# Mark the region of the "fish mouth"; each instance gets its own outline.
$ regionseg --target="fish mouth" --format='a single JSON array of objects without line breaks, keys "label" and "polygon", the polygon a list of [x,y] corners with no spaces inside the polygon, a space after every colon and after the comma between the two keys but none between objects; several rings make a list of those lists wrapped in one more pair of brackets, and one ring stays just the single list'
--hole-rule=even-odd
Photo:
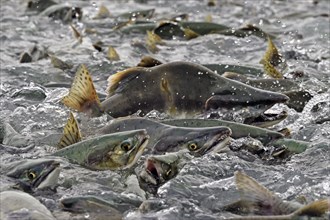
[{"label": "fish mouth", "polygon": [[161,177],[160,173],[154,160],[150,158],[148,158],[146,162],[145,169],[150,178],[148,178],[149,182],[153,184],[154,185],[158,185],[160,181],[160,177]]},{"label": "fish mouth", "polygon": [[52,162],[54,163],[51,163],[45,172],[33,181],[32,186],[37,189],[43,189],[49,187],[51,188],[55,186],[57,183],[60,171],[60,163],[56,161]]},{"label": "fish mouth", "polygon": [[230,128],[228,128],[220,133],[216,134],[213,138],[206,142],[203,148],[198,152],[197,153],[201,156],[210,152],[218,152],[220,151],[226,146],[230,139],[230,134],[231,136],[232,132]]},{"label": "fish mouth", "polygon": [[76,213],[81,213],[85,212],[85,211],[83,207],[80,203],[79,198],[75,198],[76,197],[72,198],[65,198],[60,201],[60,206],[64,211],[68,211]]},{"label": "fish mouth", "polygon": [[255,117],[250,117],[245,119],[243,123],[245,124],[249,124],[255,126],[265,128],[270,127],[276,124],[277,124],[286,118],[287,118],[288,114],[287,111],[283,111],[277,114],[275,113],[266,113],[264,112],[259,115]]},{"label": "fish mouth", "polygon": [[150,137],[151,136],[147,135],[146,130],[143,134],[138,137],[138,142],[133,150],[130,152],[129,157],[128,164],[122,169],[126,169],[132,167],[140,157],[141,156],[149,141]]}]

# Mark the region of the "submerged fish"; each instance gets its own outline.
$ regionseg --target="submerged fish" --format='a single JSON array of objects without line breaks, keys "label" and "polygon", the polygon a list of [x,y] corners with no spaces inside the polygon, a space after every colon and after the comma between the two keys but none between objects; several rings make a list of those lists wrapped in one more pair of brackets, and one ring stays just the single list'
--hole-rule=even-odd
[{"label": "submerged fish", "polygon": [[235,212],[247,211],[250,215],[251,209],[255,215],[251,215],[238,217],[234,217],[233,219],[278,219],[296,219],[300,217],[300,216],[319,217],[325,214],[329,209],[329,199],[324,199],[318,200],[306,205],[303,205],[298,203],[288,202],[284,201],[259,183],[255,180],[247,175],[239,171],[238,170],[235,174],[236,185],[240,193],[241,197],[240,201],[227,206],[224,210],[231,211],[237,211]]},{"label": "submerged fish", "polygon": [[107,112],[114,117],[126,116],[134,113],[140,110],[143,115],[153,110],[157,110],[168,114],[174,117],[191,116],[201,113],[206,110],[215,109],[222,111],[229,111],[249,107],[253,107],[257,109],[261,112],[277,103],[287,102],[288,97],[282,94],[254,88],[239,82],[222,77],[210,70],[202,66],[196,64],[185,62],[173,62],[149,68],[134,67],[110,76],[108,80],[108,98],[101,103],[98,98],[90,75],[85,65],[81,65],[77,72],[69,94],[62,99],[63,103],[68,106],[79,111],[89,113],[93,116],[100,116],[103,112]]},{"label": "submerged fish", "polygon": [[60,171],[60,161],[53,159],[45,159],[42,158],[38,159],[25,159],[20,161],[16,161],[9,164],[2,168],[6,175],[13,178],[17,181],[17,188],[30,192],[38,189],[42,189],[49,188],[54,189],[57,183]]},{"label": "submerged fish", "polygon": [[224,148],[229,140],[229,136],[231,135],[231,130],[227,127],[220,126],[214,127],[191,128],[166,125],[155,121],[143,118],[119,118],[113,120],[103,128],[96,132],[98,133],[105,134],[114,133],[120,131],[127,131],[137,129],[146,129],[148,134],[150,137],[149,141],[146,147],[152,154],[162,154],[168,152],[174,152],[184,150],[195,156],[201,156],[212,151],[216,152]]},{"label": "submerged fish", "polygon": [[138,174],[138,178],[140,187],[144,190],[153,194],[156,194],[159,187],[177,175],[179,171],[178,165],[185,152],[181,151],[181,152],[170,153],[163,155],[154,155],[150,156],[146,159],[144,167]]},{"label": "submerged fish", "polygon": [[46,220],[55,220],[55,219],[49,210],[41,203],[35,198],[27,193],[19,191],[4,191],[0,193],[0,219],[4,220],[15,219],[23,219]]},{"label": "submerged fish", "polygon": [[286,104],[290,107],[295,109],[297,111],[301,112],[307,103],[312,97],[310,93],[302,88],[295,82],[289,79],[277,79],[269,78],[257,79],[249,78],[241,74],[233,72],[225,72],[222,76],[245,83],[245,84],[261,89],[265,89],[276,92],[280,92],[288,96],[290,99]]},{"label": "submerged fish", "polygon": [[76,197],[71,197],[62,199],[60,202],[61,206],[64,211],[68,211],[72,213],[88,213],[90,219],[101,219],[122,220],[123,216],[121,212],[114,207],[114,204],[95,196],[74,196]]},{"label": "submerged fish", "polygon": [[251,137],[260,140],[263,144],[267,144],[273,141],[278,139],[283,138],[283,134],[278,132],[258,127],[229,121],[214,119],[171,119],[167,120],[163,120],[162,123],[168,125],[184,127],[207,127],[224,126],[230,128],[232,132],[231,137],[235,139],[246,137]]}]

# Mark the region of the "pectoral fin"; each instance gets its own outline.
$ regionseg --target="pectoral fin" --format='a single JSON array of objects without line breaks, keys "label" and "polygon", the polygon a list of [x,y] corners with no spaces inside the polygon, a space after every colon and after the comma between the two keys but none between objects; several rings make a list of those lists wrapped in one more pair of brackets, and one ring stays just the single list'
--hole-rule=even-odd
[{"label": "pectoral fin", "polygon": [[67,122],[67,123],[64,128],[63,135],[60,141],[57,146],[58,149],[61,149],[78,142],[81,140],[81,134],[79,129],[78,124],[73,114],[70,111],[70,117]]}]

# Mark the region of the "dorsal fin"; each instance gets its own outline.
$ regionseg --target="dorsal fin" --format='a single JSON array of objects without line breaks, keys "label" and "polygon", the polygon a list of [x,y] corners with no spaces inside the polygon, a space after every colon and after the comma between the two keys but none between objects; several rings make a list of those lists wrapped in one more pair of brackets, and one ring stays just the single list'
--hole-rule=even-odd
[{"label": "dorsal fin", "polygon": [[70,117],[67,122],[65,126],[63,131],[63,135],[59,142],[57,146],[58,149],[61,149],[78,142],[81,140],[81,134],[79,129],[78,124],[72,112],[70,112]]},{"label": "dorsal fin", "polygon": [[63,104],[71,108],[81,112],[89,112],[93,115],[98,116],[102,113],[100,101],[96,93],[93,83],[92,79],[85,65],[83,63],[78,69],[76,73],[75,77],[68,95],[61,100]]},{"label": "dorsal fin", "polygon": [[111,61],[119,61],[120,59],[119,55],[114,47],[110,46],[108,48],[107,54],[107,58]]},{"label": "dorsal fin", "polygon": [[[253,207],[259,209],[262,213],[264,208],[268,215],[269,214],[288,214],[288,209],[282,199],[281,199],[265,187],[252,178],[242,172],[238,171],[235,174],[236,187],[237,187],[239,191],[241,196],[241,200],[245,201],[250,202]],[[282,212],[284,213],[277,213]]]},{"label": "dorsal fin", "polygon": [[140,61],[137,65],[137,66],[142,67],[153,67],[159,65],[163,64],[162,63],[162,62],[150,56],[143,56]]},{"label": "dorsal fin", "polygon": [[120,83],[126,79],[135,77],[141,73],[141,71],[137,71],[143,69],[142,67],[133,67],[122,71],[118,72],[110,76],[109,75],[108,82],[108,89],[107,87],[108,96],[110,96],[115,92],[118,87]]}]

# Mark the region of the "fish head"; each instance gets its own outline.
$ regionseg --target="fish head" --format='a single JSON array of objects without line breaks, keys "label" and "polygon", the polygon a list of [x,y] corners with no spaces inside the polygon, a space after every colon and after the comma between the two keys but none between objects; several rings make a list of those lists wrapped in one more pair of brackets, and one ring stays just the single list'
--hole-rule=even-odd
[{"label": "fish head", "polygon": [[60,162],[53,159],[45,159],[39,158],[41,159],[29,159],[21,161],[16,162],[9,165],[8,169],[7,176],[17,179],[18,183],[16,187],[25,191],[32,191],[36,189],[54,188],[58,181],[60,170]]},{"label": "fish head", "polygon": [[269,118],[264,112],[276,104],[289,102],[289,97],[281,93],[274,92],[260,89],[256,88],[234,80],[224,78],[219,76],[218,82],[221,83],[216,86],[213,90],[212,96],[208,98],[205,104],[205,110],[210,110],[214,109],[218,110],[222,113],[237,111],[244,111],[244,118],[248,118],[245,123],[253,124],[255,118],[257,118],[259,124],[262,124],[262,120],[268,123],[272,120],[276,118],[275,123],[280,121],[286,118],[287,114],[282,114],[281,117],[273,117]]},{"label": "fish head", "polygon": [[187,153],[183,151],[180,152],[176,152],[170,153],[163,155],[154,155],[147,158],[145,162],[144,167],[138,175],[140,185],[143,189],[148,191],[152,193],[157,193],[157,188],[177,175],[179,171],[178,164],[180,160],[182,154]]},{"label": "fish head", "polygon": [[227,145],[229,138],[232,132],[230,128],[222,126],[214,127],[195,128],[181,127],[176,127],[172,126],[171,131],[168,136],[164,136],[160,138],[153,148],[153,151],[160,152],[170,152],[182,150],[186,150],[194,156],[201,156],[207,153],[212,151],[217,152]]},{"label": "fish head", "polygon": [[131,167],[136,162],[143,152],[148,142],[149,138],[145,129],[139,130],[133,130],[115,133],[111,134],[107,140],[101,142],[90,149],[90,152],[87,157],[86,166],[92,169],[103,170],[108,169],[112,170],[119,169],[125,169]]}]

